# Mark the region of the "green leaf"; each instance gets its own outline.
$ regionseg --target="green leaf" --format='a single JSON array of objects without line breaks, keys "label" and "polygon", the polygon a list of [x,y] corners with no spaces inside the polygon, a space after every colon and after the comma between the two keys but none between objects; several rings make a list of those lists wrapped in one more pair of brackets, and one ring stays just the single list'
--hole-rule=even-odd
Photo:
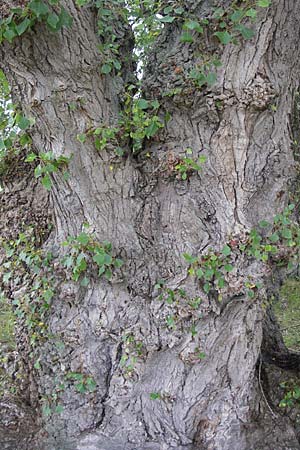
[{"label": "green leaf", "polygon": [[270,0],[258,0],[257,2],[257,6],[264,8],[266,8],[270,6],[271,2]]},{"label": "green leaf", "polygon": [[184,8],[180,7],[176,8],[175,9],[175,13],[179,15],[183,14],[184,10]]},{"label": "green leaf", "polygon": [[6,38],[11,44],[13,40],[17,35],[16,31],[12,28],[7,28],[5,32],[3,34],[4,38]]},{"label": "green leaf", "polygon": [[16,30],[18,35],[20,36],[21,35],[28,29],[31,24],[31,20],[27,18],[25,18],[22,22],[15,27]]},{"label": "green leaf", "polygon": [[243,38],[247,40],[250,39],[252,39],[255,34],[254,30],[250,28],[248,28],[241,24],[240,24],[236,26],[235,29],[240,32]]},{"label": "green leaf", "polygon": [[81,280],[80,284],[81,286],[86,287],[89,285],[90,281],[87,277],[85,277]]},{"label": "green leaf", "polygon": [[34,364],[34,368],[38,370],[41,369],[40,361],[38,359]]},{"label": "green leaf", "polygon": [[233,265],[229,264],[225,264],[227,265],[224,265],[224,269],[226,272],[230,272],[234,269]]},{"label": "green leaf", "polygon": [[117,259],[114,260],[114,265],[116,268],[120,268],[123,264],[123,261],[122,260],[117,258]]},{"label": "green leaf", "polygon": [[220,19],[223,15],[224,17],[225,12],[226,11],[222,8],[216,8],[216,9],[213,14],[213,18],[216,19]]},{"label": "green leaf", "polygon": [[36,160],[37,156],[36,154],[32,153],[31,153],[26,157],[25,162],[32,162]]},{"label": "green leaf", "polygon": [[204,292],[208,294],[210,291],[211,287],[209,283],[205,283],[203,287]]},{"label": "green leaf", "polygon": [[159,19],[161,21],[159,22],[166,23],[170,23],[174,22],[175,18],[176,17],[168,16],[170,15],[166,16],[165,16]]},{"label": "green leaf", "polygon": [[214,72],[209,72],[206,76],[206,81],[208,85],[208,86],[212,86],[216,82],[217,78],[217,74]]},{"label": "green leaf", "polygon": [[204,277],[204,273],[202,269],[200,268],[196,270],[196,274],[199,279],[203,278]]},{"label": "green leaf", "polygon": [[18,127],[22,130],[24,130],[30,126],[30,120],[25,117],[26,116],[17,115],[16,118],[16,123]]},{"label": "green leaf", "polygon": [[263,228],[265,228],[271,225],[270,224],[268,221],[264,220],[263,220],[259,222],[259,226]]},{"label": "green leaf", "polygon": [[122,66],[120,62],[118,60],[114,60],[113,63],[114,66],[116,70],[120,70]]},{"label": "green leaf", "polygon": [[226,244],[223,248],[222,250],[222,254],[225,256],[229,256],[231,253],[231,248]]},{"label": "green leaf", "polygon": [[73,257],[71,256],[67,256],[63,261],[64,266],[68,268],[72,267],[74,262]]},{"label": "green leaf", "polygon": [[278,233],[273,233],[269,238],[271,242],[278,242],[280,238],[279,237]]},{"label": "green leaf", "polygon": [[42,179],[41,182],[44,187],[49,191],[50,191],[52,186],[52,182],[50,177],[47,173]]},{"label": "green leaf", "polygon": [[105,277],[109,280],[111,279],[112,275],[112,271],[108,268],[105,270]]},{"label": "green leaf", "polygon": [[82,133],[77,135],[77,140],[82,143],[85,143],[86,139],[86,134]]},{"label": "green leaf", "polygon": [[226,31],[222,32],[215,32],[214,35],[217,36],[221,43],[225,45],[231,42],[232,38],[232,36]]},{"label": "green leaf", "polygon": [[235,23],[240,21],[244,16],[244,10],[238,9],[234,11],[233,14],[230,15],[230,20]]},{"label": "green leaf", "polygon": [[64,27],[71,28],[73,23],[73,19],[67,11],[62,7],[59,17],[59,28]]},{"label": "green leaf", "polygon": [[140,100],[139,98],[136,104],[138,109],[144,110],[148,108],[149,106],[149,102],[147,100],[141,98]]},{"label": "green leaf", "polygon": [[48,302],[52,299],[54,295],[54,291],[50,289],[47,289],[42,295],[44,299]]},{"label": "green leaf", "polygon": [[151,105],[153,109],[157,110],[160,106],[160,104],[158,100],[155,100],[151,102]]},{"label": "green leaf", "polygon": [[97,263],[96,264],[100,266],[104,266],[105,262],[105,256],[107,256],[103,253],[98,253],[93,256],[93,261]]},{"label": "green leaf", "polygon": [[287,228],[283,228],[281,231],[281,234],[283,238],[288,239],[292,239],[292,234],[291,230]]},{"label": "green leaf", "polygon": [[247,294],[249,298],[254,298],[255,294],[253,290],[249,290],[248,289]]},{"label": "green leaf", "polygon": [[86,233],[81,233],[77,236],[76,241],[83,245],[87,245],[88,244],[90,240],[90,236]]},{"label": "green leaf", "polygon": [[63,412],[64,411],[64,407],[61,405],[57,405],[55,408],[54,412],[59,414]]},{"label": "green leaf", "polygon": [[106,63],[102,65],[101,69],[101,73],[104,74],[109,74],[112,70],[112,65],[107,63]]},{"label": "green leaf", "polygon": [[148,139],[149,138],[155,135],[157,131],[158,131],[160,127],[158,125],[155,121],[152,121],[150,125],[145,128],[145,135]]},{"label": "green leaf", "polygon": [[198,261],[198,257],[193,257],[189,254],[188,253],[184,253],[183,256],[183,257],[188,263],[192,264]]},{"label": "green leaf", "polygon": [[56,13],[52,13],[48,15],[47,19],[47,23],[50,28],[55,31],[56,31],[58,27],[57,26],[59,22],[59,18],[57,14]]},{"label": "green leaf", "polygon": [[39,18],[40,16],[45,15],[49,13],[49,9],[48,7],[43,1],[39,0],[33,0],[29,5],[29,9]]},{"label": "green leaf", "polygon": [[153,400],[161,399],[161,394],[156,392],[152,392],[151,394],[150,392],[150,399]]},{"label": "green leaf", "polygon": [[246,11],[246,16],[254,19],[254,17],[255,19],[257,15],[257,11],[255,9],[251,8]]},{"label": "green leaf", "polygon": [[202,34],[204,30],[203,29],[203,28],[199,23],[198,21],[190,20],[189,20],[185,22],[183,26],[183,29],[191,30],[194,31],[194,30]]}]

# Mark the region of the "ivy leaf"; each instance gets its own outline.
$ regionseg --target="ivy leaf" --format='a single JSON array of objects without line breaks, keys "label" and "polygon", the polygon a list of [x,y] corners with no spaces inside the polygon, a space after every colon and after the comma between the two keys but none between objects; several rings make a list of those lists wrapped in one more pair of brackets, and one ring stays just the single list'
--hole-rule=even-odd
[{"label": "ivy leaf", "polygon": [[215,32],[214,35],[217,36],[221,43],[225,45],[231,42],[232,38],[232,36],[226,31],[222,32]]},{"label": "ivy leaf", "polygon": [[[102,266],[105,264],[105,254],[103,253],[97,253],[97,254],[93,256],[93,261],[95,261],[97,265]],[[103,271],[104,272],[105,268]]]},{"label": "ivy leaf", "polygon": [[18,127],[22,130],[23,130],[27,129],[30,125],[30,120],[26,118],[27,117],[21,115],[17,115],[16,118],[16,123]]},{"label": "ivy leaf", "polygon": [[15,29],[16,29],[17,33],[19,36],[23,34],[31,24],[31,20],[27,18],[25,18],[21,23],[17,25]]},{"label": "ivy leaf", "polygon": [[102,65],[101,69],[101,73],[104,74],[109,74],[111,72],[112,68],[112,66],[110,64],[106,63]]},{"label": "ivy leaf", "polygon": [[40,361],[38,359],[34,364],[34,368],[38,370],[41,369]]},{"label": "ivy leaf", "polygon": [[212,86],[216,82],[217,78],[217,74],[214,72],[209,72],[206,76],[206,81],[208,85],[208,86]]},{"label": "ivy leaf", "polygon": [[184,43],[192,43],[194,41],[193,36],[188,32],[186,31],[181,34],[180,41]]},{"label": "ivy leaf", "polygon": [[149,106],[149,102],[146,100],[141,98],[141,99],[138,100],[136,104],[138,109],[144,110],[148,108]]},{"label": "ivy leaf", "polygon": [[229,264],[226,264],[224,267],[224,269],[226,272],[230,272],[234,269],[233,265]]},{"label": "ivy leaf", "polygon": [[29,5],[29,9],[39,18],[40,16],[45,15],[49,13],[49,9],[47,5],[42,1],[38,0],[33,0]]},{"label": "ivy leaf", "polygon": [[76,241],[83,245],[87,245],[88,244],[90,240],[90,236],[86,233],[81,233],[77,236],[76,240],[78,240]]},{"label": "ivy leaf", "polygon": [[83,287],[87,287],[89,284],[90,280],[86,277],[84,277],[81,281],[80,285]]},{"label": "ivy leaf", "polygon": [[243,38],[247,40],[250,39],[252,39],[255,34],[254,30],[250,28],[248,28],[241,24],[240,24],[236,26],[235,29],[240,32]]},{"label": "ivy leaf", "polygon": [[37,156],[36,154],[32,153],[31,153],[26,157],[25,162],[32,162],[36,160]]},{"label": "ivy leaf", "polygon": [[161,21],[159,22],[166,23],[170,23],[174,22],[175,18],[176,17],[168,16],[170,15],[163,17],[159,19]]},{"label": "ivy leaf", "polygon": [[52,186],[52,182],[50,177],[47,173],[42,179],[41,182],[44,187],[49,191],[50,191]]},{"label": "ivy leaf", "polygon": [[257,6],[264,8],[265,8],[269,7],[271,3],[270,0],[258,0],[257,2]]},{"label": "ivy leaf", "polygon": [[190,20],[189,20],[184,23],[183,28],[184,29],[190,30],[197,31],[202,34],[204,30],[203,29],[203,28],[199,23],[198,21]]},{"label": "ivy leaf", "polygon": [[57,405],[55,408],[54,412],[59,414],[63,412],[64,409],[62,405]]},{"label": "ivy leaf", "polygon": [[151,137],[155,135],[159,128],[158,124],[154,121],[145,129],[145,134],[147,138]]},{"label": "ivy leaf", "polygon": [[254,19],[254,17],[255,19],[257,15],[257,11],[255,9],[251,8],[246,11],[246,16]]},{"label": "ivy leaf", "polygon": [[48,15],[47,19],[47,23],[50,28],[55,31],[58,29],[59,19],[58,15],[56,13],[52,13]]},{"label": "ivy leaf", "polygon": [[114,265],[116,268],[120,268],[123,264],[123,261],[122,260],[117,258],[116,260],[115,258]]},{"label": "ivy leaf", "polygon": [[222,254],[225,256],[229,256],[231,253],[231,248],[227,245],[225,245],[222,250]]},{"label": "ivy leaf", "polygon": [[86,383],[87,389],[91,392],[95,391],[97,385],[94,379],[90,377],[86,379]]},{"label": "ivy leaf", "polygon": [[259,222],[259,226],[263,228],[265,228],[271,225],[270,224],[268,221],[264,220],[263,220]]},{"label": "ivy leaf", "polygon": [[240,21],[243,18],[244,14],[244,10],[237,9],[237,11],[236,9],[230,17],[230,20],[235,23]]},{"label": "ivy leaf", "polygon": [[14,29],[12,28],[8,28],[3,34],[4,38],[5,37],[11,44],[13,40],[16,35],[17,35]]},{"label": "ivy leaf", "polygon": [[282,237],[286,239],[292,239],[292,234],[291,230],[287,228],[283,228],[283,230],[281,232]]},{"label": "ivy leaf", "polygon": [[62,7],[59,17],[59,28],[64,27],[71,28],[71,27],[73,23],[73,18],[68,14],[66,10]]}]

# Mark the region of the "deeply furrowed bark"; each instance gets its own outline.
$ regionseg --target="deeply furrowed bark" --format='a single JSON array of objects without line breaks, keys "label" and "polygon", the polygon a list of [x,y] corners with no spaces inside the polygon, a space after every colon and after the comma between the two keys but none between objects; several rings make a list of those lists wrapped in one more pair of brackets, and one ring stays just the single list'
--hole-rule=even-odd
[{"label": "deeply furrowed bark", "polygon": [[[168,288],[184,288],[191,299],[201,295],[199,285],[187,275],[182,253],[199,254],[209,247],[221,248],[230,236],[240,237],[263,219],[270,219],[286,202],[289,185],[294,176],[294,162],[291,144],[290,117],[299,76],[298,52],[300,7],[298,0],[273,1],[273,7],[258,19],[256,37],[251,41],[226,47],[222,55],[223,66],[219,71],[217,84],[211,89],[199,90],[190,84],[184,91],[171,99],[162,94],[181,83],[181,74],[198,60],[180,41],[181,28],[175,24],[166,27],[150,58],[144,85],[146,97],[159,99],[172,118],[159,138],[145,144],[145,150],[136,158],[113,159],[109,152],[97,153],[92,142],[79,143],[76,136],[92,126],[113,123],[118,117],[124,85],[122,78],[100,75],[95,12],[89,9],[77,9],[72,0],[63,2],[74,18],[73,29],[54,34],[39,25],[11,45],[3,44],[1,65],[9,77],[15,98],[21,102],[25,112],[35,117],[36,124],[32,133],[34,148],[38,151],[52,151],[57,155],[73,156],[69,168],[71,176],[67,182],[57,173],[51,195],[55,228],[46,245],[58,255],[63,253],[60,243],[69,235],[77,235],[86,221],[100,241],[109,240],[125,262],[122,275],[116,275],[111,282],[94,278],[86,289],[73,282],[62,282],[53,303],[48,325],[50,334],[56,338],[40,345],[41,369],[38,379],[40,396],[51,395],[55,388],[55,380],[71,371],[89,373],[97,383],[97,391],[83,395],[70,388],[60,394],[64,409],[63,415],[53,414],[44,427],[49,435],[40,434],[39,450],[43,445],[46,450],[188,449],[223,450],[298,449],[300,446],[290,422],[270,407],[262,390],[259,366],[266,313],[262,296],[251,301],[245,296],[236,296],[240,286],[233,286],[222,304],[204,297],[199,309],[200,319],[183,304],[176,305],[177,325],[175,331],[166,328],[166,318],[173,310],[158,301],[158,294],[154,287],[158,279],[164,279]],[[204,154],[208,158],[201,173],[192,175],[186,183],[170,175],[170,166],[189,146],[196,155]],[[130,334],[143,345],[143,352],[130,376],[125,374],[121,359],[127,347],[123,337]],[[245,261],[239,272],[265,282],[267,292],[269,274],[258,264]],[[203,17],[210,11],[213,2],[190,2],[193,14]],[[206,46],[214,52],[218,45],[211,36],[206,36]],[[129,39],[126,26],[119,23],[120,38]],[[149,393],[160,393],[161,399],[151,401]],[[74,110],[67,105],[74,102],[81,106]],[[206,353],[205,359],[196,358],[199,351]],[[198,334],[194,337],[190,331],[193,324]],[[64,349],[54,344],[58,341],[64,342]]]}]

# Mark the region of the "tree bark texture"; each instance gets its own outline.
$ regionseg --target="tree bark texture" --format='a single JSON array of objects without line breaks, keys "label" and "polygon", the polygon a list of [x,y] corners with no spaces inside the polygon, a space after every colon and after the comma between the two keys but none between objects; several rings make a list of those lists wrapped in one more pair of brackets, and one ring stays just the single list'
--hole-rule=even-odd
[{"label": "tree bark texture", "polygon": [[[59,394],[65,411],[47,417],[36,447],[48,450],[268,450],[292,450],[300,448],[293,425],[274,406],[270,407],[262,388],[260,365],[264,326],[269,339],[264,296],[252,300],[239,295],[239,275],[233,274],[231,288],[222,304],[200,293],[199,283],[187,276],[183,253],[200,254],[210,247],[220,249],[230,237],[241,237],[263,219],[269,219],[282,209],[295,174],[291,126],[295,91],[299,83],[299,37],[300,5],[298,0],[274,0],[272,6],[257,19],[255,38],[237,45],[228,45],[220,55],[223,65],[218,71],[218,81],[212,88],[201,90],[184,82],[181,74],[197,63],[197,49],[180,42],[181,26],[175,23],[166,26],[150,56],[144,79],[144,97],[161,101],[162,111],[170,111],[171,119],[157,138],[147,141],[140,155],[115,158],[110,151],[97,152],[89,138],[83,145],[75,137],[93,125],[116,123],[121,108],[125,80],[131,76],[129,63],[123,77],[101,75],[95,12],[89,8],[78,9],[72,0],[62,2],[74,19],[73,27],[54,34],[41,24],[12,43],[2,44],[0,64],[12,85],[14,99],[20,102],[24,112],[36,119],[32,134],[34,150],[72,157],[68,182],[56,172],[50,198],[55,228],[44,246],[60,256],[64,251],[60,244],[69,236],[79,234],[85,221],[100,241],[109,240],[126,265],[110,282],[94,277],[86,288],[72,281],[62,281],[52,305],[48,328],[53,338],[40,345],[41,370],[35,375],[39,396],[51,395],[57,382],[69,371],[89,373],[98,384],[95,392],[83,395],[70,388]],[[191,147],[195,155],[205,155],[207,159],[202,171],[185,182],[171,175],[169,167]],[[203,301],[195,314],[183,300],[173,307],[159,301],[155,283],[162,278],[170,289],[185,289],[189,298],[202,297]],[[130,335],[144,347],[130,376],[123,371],[122,356],[127,352],[125,336]],[[271,275],[259,264],[245,259],[238,267],[238,273],[264,282],[267,292]],[[186,1],[195,17],[203,18],[209,13],[216,1]],[[123,42],[123,57],[130,56],[130,31],[122,22],[116,24],[119,39]],[[45,194],[33,188],[28,194],[45,209]],[[208,51],[220,51],[212,36],[203,37]],[[175,330],[166,327],[166,318],[175,311],[177,319]],[[164,92],[183,85],[183,92],[172,97],[163,96]],[[4,199],[9,203],[14,184],[5,184]],[[161,399],[151,400],[150,393],[160,393]],[[74,102],[81,106],[73,110],[68,106]],[[202,360],[196,357],[200,350],[206,355]],[[197,330],[195,337],[190,332],[192,324]]]}]

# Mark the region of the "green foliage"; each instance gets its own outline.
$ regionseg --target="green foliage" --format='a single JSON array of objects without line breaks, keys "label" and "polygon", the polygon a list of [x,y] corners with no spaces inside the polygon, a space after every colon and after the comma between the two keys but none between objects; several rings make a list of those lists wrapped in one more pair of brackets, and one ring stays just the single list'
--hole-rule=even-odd
[{"label": "green foliage", "polygon": [[51,31],[58,31],[64,27],[70,27],[72,24],[72,18],[63,7],[58,7],[59,1],[50,1],[50,6],[41,0],[32,0],[28,5],[22,8],[12,8],[8,17],[0,20],[0,44],[5,40],[11,43],[15,38],[20,36],[33,27],[36,22],[45,22]]},{"label": "green foliage", "polygon": [[151,392],[149,396],[151,400],[161,400],[162,398],[162,397],[161,393],[157,392]]},{"label": "green foliage", "polygon": [[[201,297],[189,298],[185,290],[181,288],[173,289],[166,287],[164,281],[160,281],[154,286],[159,292],[158,300],[164,303],[167,308],[168,314],[165,319],[166,325],[170,330],[175,330],[180,320],[180,315],[182,312],[190,318],[193,322],[190,330],[192,335],[194,336],[198,333],[196,333],[195,325],[199,318],[199,314],[197,311],[202,301]],[[172,314],[169,314],[171,308]]]},{"label": "green foliage", "polygon": [[193,151],[189,147],[186,151],[186,156],[181,159],[175,167],[175,170],[178,171],[182,180],[186,180],[191,173],[196,171],[197,172],[201,170],[202,169],[202,165],[206,162],[206,157],[202,155],[196,159],[192,157]]},{"label": "green foliage", "polygon": [[30,336],[30,341],[31,345],[35,345],[37,341],[46,335],[45,319],[49,311],[51,301],[54,295],[54,275],[51,264],[52,256],[50,253],[43,253],[37,246],[33,227],[27,227],[24,232],[21,232],[16,240],[11,240],[7,242],[2,239],[1,244],[6,254],[5,259],[0,270],[0,279],[3,291],[8,293],[15,290],[19,284],[25,283],[26,287],[26,292],[22,296],[11,299],[11,304],[15,315],[19,320],[23,320]]},{"label": "green foliage", "polygon": [[97,385],[93,377],[89,376],[88,375],[76,372],[71,372],[66,375],[66,380],[70,381],[74,383],[74,386],[77,392],[83,394],[91,392],[95,392]]},{"label": "green foliage", "polygon": [[14,336],[15,326],[15,316],[12,309],[12,306],[7,298],[0,292],[0,348],[3,343],[10,349],[15,349],[15,340]]},{"label": "green foliage", "polygon": [[279,405],[282,408],[289,408],[300,407],[300,387],[297,381],[293,379],[291,379],[281,384],[281,387],[285,390],[285,394]]},{"label": "green foliage", "polygon": [[31,139],[27,133],[27,131],[34,121],[23,116],[11,102],[10,91],[10,87],[6,78],[2,70],[0,70],[0,174],[4,174],[9,166],[10,161],[19,153],[20,149],[26,150],[31,145]]},{"label": "green foliage", "polygon": [[[189,265],[189,274],[195,276],[199,279],[203,291],[208,294],[213,290],[218,293],[219,300],[222,300],[221,290],[228,285],[226,274],[231,273],[234,269],[234,262],[236,258],[240,257],[244,254],[266,264],[274,265],[272,264],[284,265],[291,269],[299,267],[300,225],[291,217],[295,206],[291,203],[282,213],[275,216],[272,224],[262,220],[259,225],[259,230],[264,230],[264,235],[255,229],[251,230],[248,236],[243,238],[238,241],[233,239],[231,243],[225,245],[221,251],[214,251],[211,249],[204,255],[194,257],[186,252],[183,256]],[[251,280],[244,281],[244,287],[250,299],[256,296],[254,295],[261,286]]]},{"label": "green foliage", "polygon": [[[225,275],[233,270],[234,268],[232,264],[232,249],[226,244],[220,252],[216,252],[210,251],[206,254],[198,258],[192,256],[188,254],[184,254],[183,256],[190,265],[189,274],[197,277],[201,284],[204,292],[208,294],[212,289],[217,291],[225,287],[227,283],[226,280]],[[222,299],[221,294],[218,299]]]},{"label": "green foliage", "polygon": [[64,258],[62,262],[66,268],[71,270],[72,278],[75,282],[80,280],[82,286],[86,286],[89,284],[89,280],[86,275],[89,269],[96,267],[99,278],[103,275],[109,280],[112,276],[113,270],[120,268],[123,264],[122,260],[114,257],[112,254],[112,245],[108,242],[99,243],[92,234],[83,232],[75,237],[71,236],[62,244],[65,246],[70,247],[70,253],[66,256]]},{"label": "green foliage", "polygon": [[127,376],[133,376],[136,364],[138,360],[143,357],[144,353],[144,345],[142,341],[136,339],[133,333],[129,333],[123,336],[123,353],[120,362],[120,366],[124,375]]},{"label": "green foliage", "polygon": [[35,178],[41,179],[41,183],[47,190],[51,190],[52,186],[52,180],[51,175],[62,169],[64,179],[67,180],[69,177],[69,173],[65,170],[68,164],[69,164],[70,158],[63,156],[59,156],[57,159],[52,152],[48,152],[46,153],[39,153],[41,154],[30,153],[27,157],[25,161],[28,162],[38,162],[35,168],[34,174]]},{"label": "green foliage", "polygon": [[88,137],[92,137],[97,150],[101,151],[113,148],[115,153],[121,157],[124,153],[124,149],[130,141],[133,153],[137,153],[141,150],[145,139],[149,139],[156,135],[160,129],[164,127],[164,123],[158,115],[160,105],[157,100],[152,101],[139,97],[132,96],[130,92],[134,89],[134,86],[129,86],[124,103],[124,110],[121,114],[119,119],[118,126],[99,126],[96,128],[90,129],[85,133],[77,135],[77,139],[82,143],[85,143]]},{"label": "green foliage", "polygon": [[[156,135],[159,130],[164,127],[164,124],[157,114],[160,106],[158,100],[150,101],[140,98],[133,97],[130,93],[130,88],[129,89],[126,95],[124,112],[121,117],[120,122],[125,138],[129,138],[132,143],[133,153],[139,152],[142,148],[143,142],[145,138],[149,139]],[[132,85],[131,88],[135,88]]]},{"label": "green foliage", "polygon": [[286,346],[291,349],[298,351],[300,350],[300,281],[297,279],[287,279],[281,288],[279,294],[279,298],[273,305],[274,311],[281,329],[283,338]]}]

